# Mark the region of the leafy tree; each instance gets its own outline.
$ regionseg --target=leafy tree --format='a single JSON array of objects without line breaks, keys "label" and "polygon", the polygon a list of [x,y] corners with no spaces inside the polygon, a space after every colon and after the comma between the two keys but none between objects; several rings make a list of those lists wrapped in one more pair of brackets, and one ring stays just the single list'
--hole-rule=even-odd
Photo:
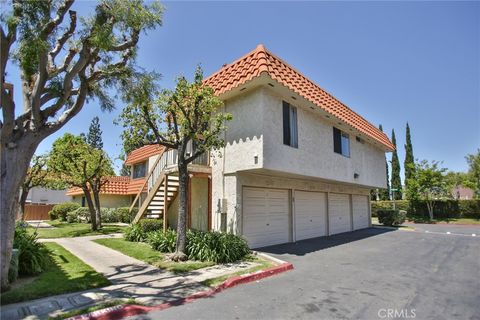
[{"label": "leafy tree", "polygon": [[450,192],[445,173],[448,169],[439,167],[439,162],[434,161],[430,163],[424,160],[415,164],[415,169],[412,176],[409,180],[407,186],[407,194],[409,199],[414,200],[426,200],[430,220],[434,218],[433,213],[435,201],[450,196]]},{"label": "leafy tree", "polygon": [[402,186],[400,174],[400,164],[396,148],[397,147],[396,143],[396,139],[394,130],[392,128],[392,142],[395,147],[395,149],[392,154],[391,167],[392,165],[391,187],[393,189],[397,189],[393,193],[394,200],[401,200],[402,198]]},{"label": "leafy tree", "polygon": [[469,166],[468,174],[469,176],[470,186],[474,188],[477,197],[480,197],[480,149],[477,149],[477,152],[474,154],[468,154],[466,157],[467,162]]},{"label": "leafy tree", "polygon": [[[446,182],[449,188],[449,190],[453,191],[456,187],[461,187],[461,186],[465,187],[470,188],[475,191],[475,185],[472,180],[470,174],[463,172],[457,172],[449,171],[445,176]],[[456,198],[458,196],[452,193],[452,197],[453,195],[455,199]]]},{"label": "leafy tree", "polygon": [[96,149],[89,145],[80,137],[67,133],[53,143],[53,147],[49,158],[48,165],[55,174],[71,186],[81,188],[84,194],[91,215],[92,231],[101,228],[101,220],[100,211],[101,207],[99,194],[103,185],[107,182],[106,176],[114,175],[110,160],[104,151]]},{"label": "leafy tree", "polygon": [[405,185],[407,185],[408,181],[411,177],[412,176],[412,172],[415,168],[414,157],[413,152],[413,148],[411,140],[411,136],[410,129],[408,122],[407,121],[406,128],[406,135],[405,152],[406,150],[405,157],[404,165],[405,175]]},{"label": "leafy tree", "polygon": [[[142,0],[101,0],[96,4],[94,13],[77,24],[77,12],[71,9],[75,0],[39,1],[26,1],[12,0],[2,6],[0,30],[1,109],[2,115],[0,122],[0,162],[1,188],[0,205],[2,209],[0,215],[1,237],[0,241],[1,261],[1,289],[5,290],[9,288],[8,273],[12,251],[15,215],[18,207],[19,191],[27,173],[30,162],[37,147],[45,138],[56,132],[79,113],[88,99],[98,98],[102,109],[113,109],[112,99],[108,94],[113,87],[122,87],[128,79],[142,71],[136,67],[135,60],[140,33],[161,25],[162,8],[158,2],[151,2],[144,4]],[[17,68],[21,78],[22,101],[15,101],[4,83],[9,68]]]},{"label": "leafy tree", "polygon": [[21,188],[20,196],[19,200],[20,202],[20,211],[21,219],[24,220],[25,205],[28,194],[31,189],[35,187],[42,187],[52,189],[64,189],[67,185],[61,180],[57,179],[47,167],[48,155],[37,155],[33,156],[30,167],[29,167]]},{"label": "leafy tree", "polygon": [[95,116],[92,120],[91,124],[90,125],[88,134],[86,137],[86,142],[92,147],[99,150],[102,150],[103,148],[102,131],[100,125],[98,116]]},{"label": "leafy tree", "polygon": [[[187,165],[208,150],[217,149],[224,146],[224,141],[219,135],[226,129],[224,123],[231,119],[231,115],[217,111],[222,102],[214,94],[213,89],[203,84],[203,73],[199,66],[195,72],[194,81],[190,82],[184,77],[178,77],[174,91],[168,90],[163,90],[158,94],[155,82],[155,74],[139,79],[137,83],[132,85],[127,97],[130,102],[124,109],[120,118],[126,130],[123,133],[123,139],[131,145],[141,142],[145,144],[159,144],[171,149],[178,149],[179,201],[176,247],[176,251],[173,257],[174,260],[186,260],[185,249],[188,194],[187,188],[189,179]],[[187,145],[191,141],[195,148],[192,154],[187,154]]]}]

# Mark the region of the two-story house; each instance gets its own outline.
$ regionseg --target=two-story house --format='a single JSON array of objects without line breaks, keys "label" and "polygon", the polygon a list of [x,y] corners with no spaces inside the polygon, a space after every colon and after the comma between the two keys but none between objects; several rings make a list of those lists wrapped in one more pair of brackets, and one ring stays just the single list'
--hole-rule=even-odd
[{"label": "two-story house", "polygon": [[[222,111],[233,115],[233,120],[227,124],[228,130],[224,133],[225,147],[200,159],[190,166],[192,181],[189,187],[192,201],[189,205],[189,226],[193,228],[222,230],[242,235],[252,248],[335,234],[370,227],[370,212],[369,193],[371,189],[386,187],[385,152],[393,151],[394,147],[386,135],[366,120],[259,44],[256,49],[232,63],[225,66],[205,80],[223,102]],[[146,214],[152,217],[163,217],[171,227],[176,223],[176,187],[175,150],[168,150],[159,157],[147,176],[146,197],[136,205],[141,207],[137,219]]]}]

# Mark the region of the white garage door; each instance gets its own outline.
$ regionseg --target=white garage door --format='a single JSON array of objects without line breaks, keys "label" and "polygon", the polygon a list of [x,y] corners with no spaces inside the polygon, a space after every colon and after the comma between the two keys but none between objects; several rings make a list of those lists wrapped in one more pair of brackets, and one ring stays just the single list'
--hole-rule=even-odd
[{"label": "white garage door", "polygon": [[357,195],[353,195],[352,198],[353,223],[354,230],[362,229],[369,227],[369,205],[367,196]]},{"label": "white garage door", "polygon": [[243,188],[243,237],[247,240],[250,247],[254,248],[289,242],[289,199],[287,190],[270,189],[260,188]]},{"label": "white garage door", "polygon": [[295,238],[297,241],[310,238],[325,236],[326,234],[326,193],[315,192],[295,191]]},{"label": "white garage door", "polygon": [[331,193],[328,198],[329,208],[329,234],[331,235],[351,231],[350,206],[350,196],[346,194],[339,194]]}]

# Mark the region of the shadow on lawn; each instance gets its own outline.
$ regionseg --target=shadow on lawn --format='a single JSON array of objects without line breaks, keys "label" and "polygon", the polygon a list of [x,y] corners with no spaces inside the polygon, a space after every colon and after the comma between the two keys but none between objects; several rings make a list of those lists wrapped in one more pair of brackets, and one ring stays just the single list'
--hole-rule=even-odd
[{"label": "shadow on lawn", "polygon": [[104,286],[111,284],[104,276],[96,272],[58,244],[52,243],[45,244],[50,252],[50,261],[45,271],[36,277],[36,279],[21,286],[14,288],[9,291],[2,293],[1,300],[2,305],[56,295],[69,292],[81,291]]}]

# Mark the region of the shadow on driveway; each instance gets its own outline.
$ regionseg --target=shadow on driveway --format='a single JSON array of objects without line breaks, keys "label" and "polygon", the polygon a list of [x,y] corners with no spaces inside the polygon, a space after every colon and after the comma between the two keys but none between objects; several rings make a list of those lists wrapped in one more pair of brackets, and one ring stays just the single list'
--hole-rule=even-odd
[{"label": "shadow on driveway", "polygon": [[301,256],[314,252],[325,249],[349,243],[371,237],[394,231],[396,231],[395,229],[383,228],[368,228],[360,230],[328,236],[309,239],[296,242],[260,248],[255,249],[255,250],[267,253],[276,254],[289,254]]}]

